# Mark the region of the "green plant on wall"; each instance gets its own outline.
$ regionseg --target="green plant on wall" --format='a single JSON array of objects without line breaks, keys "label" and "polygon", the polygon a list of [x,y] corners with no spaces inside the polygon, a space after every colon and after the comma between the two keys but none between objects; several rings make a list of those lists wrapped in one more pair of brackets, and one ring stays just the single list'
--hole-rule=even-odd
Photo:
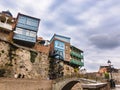
[{"label": "green plant on wall", "polygon": [[109,79],[109,73],[107,72],[104,73],[105,79]]},{"label": "green plant on wall", "polygon": [[74,71],[74,72],[78,72],[79,70],[79,68],[75,68]]},{"label": "green plant on wall", "polygon": [[36,52],[30,51],[31,56],[30,60],[33,64],[35,61],[35,57],[36,59],[37,53]]}]

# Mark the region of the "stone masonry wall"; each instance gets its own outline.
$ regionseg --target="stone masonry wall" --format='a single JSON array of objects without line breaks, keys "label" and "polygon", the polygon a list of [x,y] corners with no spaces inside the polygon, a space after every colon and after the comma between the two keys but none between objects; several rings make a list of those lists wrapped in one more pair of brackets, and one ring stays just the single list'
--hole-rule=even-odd
[{"label": "stone masonry wall", "polygon": [[120,84],[120,73],[112,73],[113,79],[117,82],[115,83]]},{"label": "stone masonry wall", "polygon": [[48,71],[49,65],[48,56],[45,54],[37,52],[34,50],[29,49],[27,48],[28,49],[21,47],[19,47],[3,41],[0,41],[0,76],[11,77],[28,78],[34,78],[47,79],[48,75]]},{"label": "stone masonry wall", "polygon": [[0,42],[0,67],[4,67],[5,65],[9,63],[9,58],[8,55],[9,57],[9,52],[10,48],[9,44],[7,44],[4,42]]},{"label": "stone masonry wall", "polygon": [[64,64],[64,76],[71,75],[74,73],[74,68],[66,64]]}]

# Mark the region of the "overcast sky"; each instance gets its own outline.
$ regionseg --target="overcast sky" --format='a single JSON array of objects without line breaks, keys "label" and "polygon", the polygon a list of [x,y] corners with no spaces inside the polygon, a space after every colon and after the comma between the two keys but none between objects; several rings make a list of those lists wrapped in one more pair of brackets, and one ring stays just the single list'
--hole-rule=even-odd
[{"label": "overcast sky", "polygon": [[98,71],[100,65],[107,65],[107,61],[110,59],[115,68],[120,68],[120,0],[0,0],[0,11],[8,10],[12,13],[14,17],[16,17],[18,12],[31,16],[36,17],[41,19],[40,25],[39,28],[38,36],[42,36],[45,40],[46,39],[50,40],[54,33],[61,35],[66,36],[71,38],[71,44],[79,48],[84,51],[84,55],[85,67],[88,71]]}]

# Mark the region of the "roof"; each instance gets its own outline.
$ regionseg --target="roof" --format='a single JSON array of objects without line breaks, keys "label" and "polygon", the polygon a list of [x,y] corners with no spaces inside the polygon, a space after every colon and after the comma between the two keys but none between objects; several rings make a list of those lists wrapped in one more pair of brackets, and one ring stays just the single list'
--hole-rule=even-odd
[{"label": "roof", "polygon": [[18,17],[19,15],[23,16],[35,19],[40,21],[40,19],[38,18],[27,15],[19,13],[18,12]]},{"label": "roof", "polygon": [[5,11],[3,11],[1,12],[9,16],[13,17],[13,16],[9,10]]},{"label": "roof", "polygon": [[[59,38],[59,37],[63,39],[64,37],[64,39],[68,39],[70,43],[70,39],[72,38],[64,36],[56,34],[54,34],[50,41],[51,42],[52,42],[54,38]],[[62,41],[63,41],[63,40],[62,39]]]},{"label": "roof", "polygon": [[72,47],[82,52],[84,52],[82,50],[72,45],[69,47]]}]

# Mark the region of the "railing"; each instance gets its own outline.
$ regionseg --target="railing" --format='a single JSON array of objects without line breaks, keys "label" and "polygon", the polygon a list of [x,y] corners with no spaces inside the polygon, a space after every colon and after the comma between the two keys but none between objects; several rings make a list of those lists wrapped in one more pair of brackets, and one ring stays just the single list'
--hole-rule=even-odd
[{"label": "railing", "polygon": [[84,63],[83,62],[72,59],[71,58],[70,63],[75,64],[80,66],[84,66]]},{"label": "railing", "polygon": [[83,59],[83,55],[79,54],[75,52],[71,51],[71,53],[70,54],[81,59]]},{"label": "railing", "polygon": [[96,83],[96,80],[94,79],[89,78],[85,78],[85,75],[81,74],[74,74],[70,75],[67,75],[60,78],[55,79],[54,82],[58,82],[68,79],[72,79],[70,80],[74,79],[75,81],[75,79],[79,81],[80,79],[80,81],[84,81],[92,83]]},{"label": "railing", "polygon": [[10,30],[12,30],[12,25],[8,25],[10,24],[0,22],[0,27]]}]

